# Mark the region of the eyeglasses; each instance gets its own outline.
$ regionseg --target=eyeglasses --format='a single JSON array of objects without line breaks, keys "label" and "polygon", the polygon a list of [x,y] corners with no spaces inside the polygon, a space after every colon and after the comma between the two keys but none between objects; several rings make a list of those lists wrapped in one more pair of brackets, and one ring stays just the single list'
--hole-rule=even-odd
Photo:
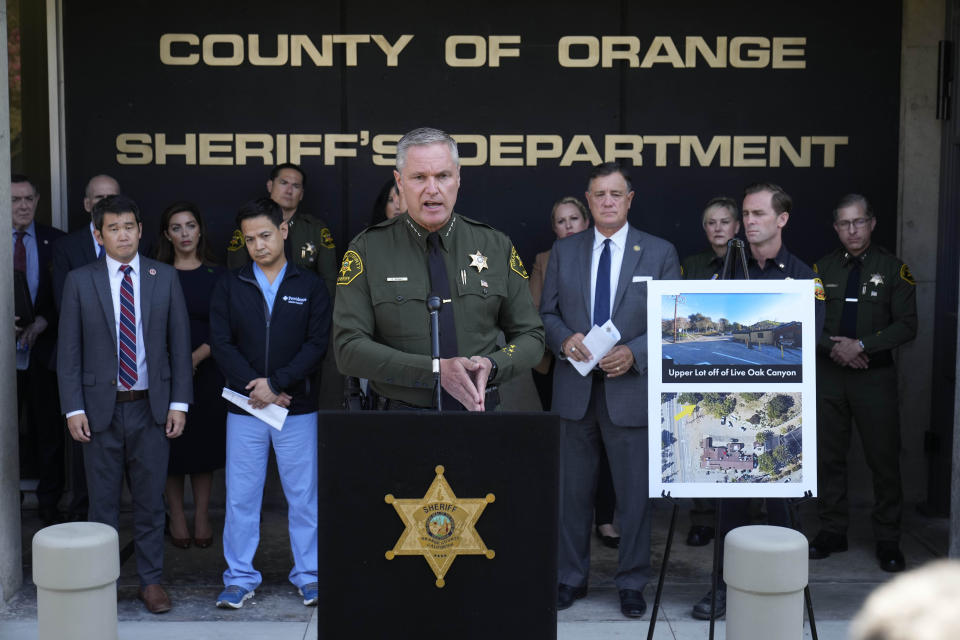
[{"label": "eyeglasses", "polygon": [[849,231],[852,227],[859,230],[864,228],[872,218],[857,218],[852,220],[841,220],[835,222],[835,226],[839,229],[845,231]]}]

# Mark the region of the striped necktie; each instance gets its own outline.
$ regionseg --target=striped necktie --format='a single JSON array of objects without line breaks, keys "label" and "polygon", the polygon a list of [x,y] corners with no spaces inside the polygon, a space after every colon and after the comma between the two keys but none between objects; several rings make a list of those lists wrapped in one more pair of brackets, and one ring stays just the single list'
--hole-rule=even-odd
[{"label": "striped necktie", "polygon": [[120,268],[124,275],[120,290],[120,327],[118,336],[119,340],[119,362],[118,377],[122,386],[127,389],[131,389],[136,383],[138,379],[137,366],[136,319],[133,283],[131,276],[132,266],[122,264]]}]

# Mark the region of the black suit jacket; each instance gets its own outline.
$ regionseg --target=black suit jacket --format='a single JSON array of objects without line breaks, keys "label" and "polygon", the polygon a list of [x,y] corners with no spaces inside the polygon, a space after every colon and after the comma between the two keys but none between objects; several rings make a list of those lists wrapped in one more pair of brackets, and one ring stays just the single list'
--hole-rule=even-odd
[{"label": "black suit jacket", "polygon": [[38,337],[31,354],[31,359],[36,358],[38,362],[52,368],[54,364],[56,343],[58,311],[54,301],[52,265],[53,248],[57,240],[65,235],[62,231],[39,223],[35,223],[39,279],[37,294],[34,304],[34,314],[44,317],[48,323],[47,329]]},{"label": "black suit jacket", "polygon": [[53,290],[53,301],[58,312],[59,310],[66,276],[72,270],[98,260],[88,224],[75,231],[60,237],[53,247],[53,270],[52,274]]}]

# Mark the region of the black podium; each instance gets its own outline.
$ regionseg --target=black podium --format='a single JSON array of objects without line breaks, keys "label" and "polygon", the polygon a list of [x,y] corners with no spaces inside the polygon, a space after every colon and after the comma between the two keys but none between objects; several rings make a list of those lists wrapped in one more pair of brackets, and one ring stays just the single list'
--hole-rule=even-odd
[{"label": "black podium", "polygon": [[[533,640],[556,637],[559,418],[549,414],[492,413],[488,414],[353,411],[319,413],[319,637],[328,640],[344,638],[525,638]],[[404,555],[424,548],[424,555]]]}]

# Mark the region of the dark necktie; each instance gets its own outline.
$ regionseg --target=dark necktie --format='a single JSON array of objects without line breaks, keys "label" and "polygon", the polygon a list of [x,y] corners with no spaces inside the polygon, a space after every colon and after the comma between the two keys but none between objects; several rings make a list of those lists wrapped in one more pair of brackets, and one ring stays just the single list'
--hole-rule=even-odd
[{"label": "dark necktie", "polygon": [[24,242],[25,231],[15,231],[16,241],[14,251],[14,267],[15,271],[19,271],[25,273],[27,269],[26,264],[26,250]]},{"label": "dark necktie", "polygon": [[604,246],[598,263],[595,288],[595,296],[593,318],[593,325],[602,326],[610,317],[610,279],[611,261],[610,238],[604,239]]},{"label": "dark necktie", "polygon": [[120,306],[119,351],[119,362],[118,377],[122,386],[127,389],[132,388],[138,380],[137,363],[136,319],[133,284],[130,274],[132,267],[128,265],[121,265],[120,269],[124,274],[120,290]]},{"label": "dark necktie", "polygon": [[[431,232],[428,236],[429,253],[428,262],[432,292],[441,298],[442,304],[439,313],[439,346],[441,358],[450,358],[458,356],[456,332],[450,285],[439,237],[438,232]],[[443,410],[464,410],[463,406],[448,393],[444,389],[443,393]]]},{"label": "dark necktie", "polygon": [[840,324],[840,335],[851,338],[857,338],[856,331],[858,302],[861,274],[861,261],[854,257],[846,284],[845,297]]},{"label": "dark necktie", "polygon": [[451,292],[449,281],[439,237],[436,231],[428,234],[429,252],[429,268],[432,291],[442,299],[443,303],[439,312],[439,342],[441,358],[449,358],[457,356],[457,343]]}]

